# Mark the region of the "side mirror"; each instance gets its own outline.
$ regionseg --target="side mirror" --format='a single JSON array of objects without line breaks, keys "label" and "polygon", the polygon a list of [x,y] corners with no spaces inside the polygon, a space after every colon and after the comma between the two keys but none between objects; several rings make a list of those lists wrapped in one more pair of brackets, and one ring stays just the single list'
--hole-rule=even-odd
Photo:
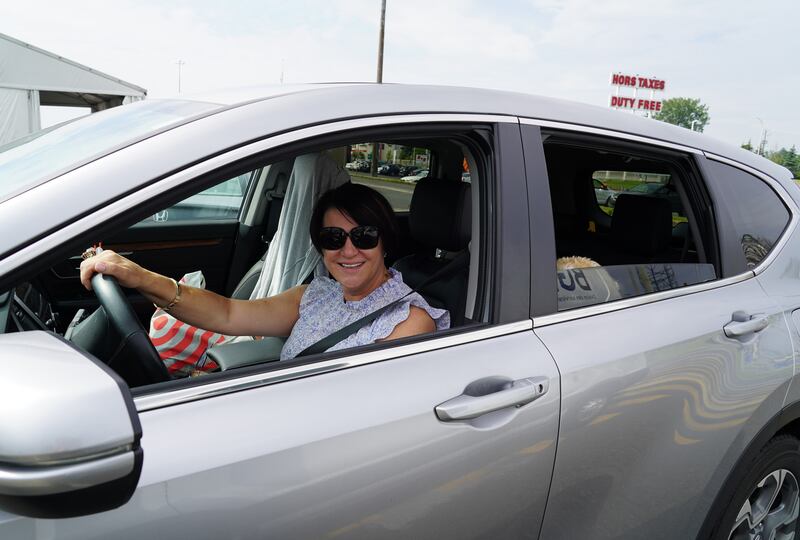
[{"label": "side mirror", "polygon": [[42,331],[0,334],[0,471],[0,509],[24,516],[42,518],[63,518],[91,514],[119,507],[130,499],[138,483],[143,461],[143,453],[140,447],[141,427],[127,384],[104,364],[80,351],[58,336]]}]

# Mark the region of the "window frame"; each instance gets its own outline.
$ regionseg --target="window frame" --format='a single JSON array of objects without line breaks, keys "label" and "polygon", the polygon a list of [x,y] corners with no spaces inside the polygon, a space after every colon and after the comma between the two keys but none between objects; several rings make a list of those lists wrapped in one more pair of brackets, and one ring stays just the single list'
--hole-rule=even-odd
[{"label": "window frame", "polygon": [[[215,155],[149,183],[143,180],[141,189],[116,200],[96,212],[82,217],[14,253],[0,262],[0,271],[4,271],[6,280],[29,276],[45,269],[46,265],[72,251],[90,235],[96,237],[136,222],[159,206],[163,207],[236,174],[267,162],[280,160],[288,155],[336,146],[339,141],[368,136],[370,130],[387,133],[410,128],[416,134],[424,127],[441,133],[457,127],[462,132],[488,128],[496,133],[501,125],[518,130],[516,117],[489,115],[451,114],[424,114],[337,121],[279,134]],[[140,411],[238,391],[248,388],[319,374],[483,340],[532,329],[532,322],[527,317],[527,302],[521,317],[509,316],[497,294],[497,283],[516,274],[526,276],[516,261],[521,258],[527,260],[527,250],[500,250],[500,255],[515,258],[510,264],[502,264],[491,257],[488,249],[480,249],[485,260],[483,272],[492,272],[491,291],[487,285],[485,294],[493,301],[492,311],[495,315],[488,324],[460,327],[437,336],[413,337],[395,342],[319,355],[291,364],[266,363],[216,376],[174,381],[132,389]],[[506,183],[499,180],[503,156],[493,144],[497,140],[486,142],[493,151],[485,168],[485,184],[493,189],[486,194],[497,199],[484,205],[495,236],[508,228],[506,219],[499,219],[498,206],[522,199],[519,192],[499,188]],[[110,157],[102,168],[113,171],[117,157]],[[513,293],[512,288],[503,286],[500,290],[509,298]],[[523,174],[518,174],[519,189],[524,189]],[[490,246],[494,237],[486,235]],[[517,209],[527,213],[527,206]],[[520,245],[529,241],[526,235]],[[36,260],[43,252],[48,254]]]},{"label": "window frame", "polygon": [[[588,212],[587,217],[603,228],[607,235],[611,231],[612,217],[602,211],[596,201],[589,182],[601,165],[606,167],[605,154],[626,163],[619,163],[616,171],[624,171],[636,174],[649,173],[666,175],[667,181],[659,186],[673,185],[678,202],[667,197],[674,215],[674,202],[680,205],[679,215],[687,219],[695,246],[699,263],[712,263],[717,280],[721,276],[719,258],[717,250],[706,251],[705,245],[717,246],[713,215],[703,210],[708,207],[708,193],[697,172],[691,156],[683,152],[643,145],[637,142],[622,142],[618,140],[562,130],[548,130],[546,134],[545,153],[548,145],[552,145],[560,160],[581,164],[567,171],[577,173],[576,180],[582,181],[573,188],[574,196],[585,200],[576,202],[576,207]],[[639,295],[612,300],[616,302],[645,295]],[[574,311],[580,307],[569,307],[558,312]],[[635,160],[631,166],[626,167],[630,157]],[[574,149],[575,155],[569,156]],[[641,193],[650,194],[640,189]]]},{"label": "window frame", "polygon": [[[728,276],[724,275],[717,280],[631,298],[559,312],[554,309],[548,313],[539,313],[532,311],[534,329],[563,322],[621,310],[660,301],[724,287],[750,279],[764,271],[777,256],[796,227],[800,211],[790,196],[778,181],[759,171],[730,159],[698,149],[662,140],[607,129],[560,122],[519,117],[523,130],[527,126],[552,129],[580,134],[597,135],[622,144],[636,143],[659,149],[678,151],[686,155],[695,165],[698,179],[713,198],[710,202],[714,205],[716,200],[710,190],[706,172],[702,166],[702,159],[713,159],[741,169],[765,181],[778,195],[790,211],[791,219],[772,251],[755,269]],[[552,305],[556,305],[556,287],[543,287],[542,284],[554,283],[555,261],[555,246],[551,256],[542,252],[540,259],[548,259],[536,265],[549,264],[550,280],[544,279],[532,285],[532,295],[551,289]],[[528,174],[529,189],[540,196],[547,195],[547,204],[550,205],[549,181],[547,177],[530,170]],[[553,217],[537,233],[534,241],[547,242],[546,238],[542,239],[541,235],[547,235],[554,240]],[[720,244],[720,257],[724,256],[725,247]],[[523,141],[527,150],[530,144]],[[706,246],[707,250],[714,247]]]},{"label": "window frame", "polygon": [[[519,145],[517,119],[491,117],[492,122],[482,115],[469,115],[469,122],[450,119],[443,123],[436,115],[426,115],[424,120],[411,122],[407,120],[396,128],[380,124],[376,118],[366,118],[362,122],[374,121],[376,125],[360,129],[336,130],[332,128],[314,136],[300,137],[276,151],[265,150],[247,159],[258,159],[263,164],[301,153],[330,149],[357,138],[363,138],[375,132],[400,136],[396,130],[406,130],[409,135],[428,130],[441,136],[452,130],[454,140],[459,132],[491,129],[495,134],[493,140],[475,152],[480,167],[481,213],[472,220],[480,219],[482,231],[478,288],[484,288],[481,314],[489,317],[490,322],[462,326],[430,336],[415,336],[394,341],[390,344],[380,343],[314,355],[290,363],[268,362],[240,368],[215,375],[211,380],[207,377],[169,381],[131,389],[139,411],[180,403],[307,376],[330,372],[483,340],[532,329],[532,322],[527,316],[528,302],[521,303],[515,280],[525,284],[529,282],[518,261],[529,259],[525,249],[497,249],[501,239],[508,236],[511,223],[519,219],[500,218],[503,214],[493,209],[516,205],[517,217],[520,212],[527,214],[527,208],[519,192],[525,189],[522,171],[521,148],[505,148],[507,154],[516,154],[516,160],[497,151],[496,145],[505,143],[509,129],[517,134],[509,139]],[[501,174],[520,180],[516,190],[506,189]],[[517,244],[526,246],[529,238],[526,234]],[[514,258],[511,264],[501,264],[498,259]],[[518,169],[516,174],[506,172],[507,168]]]}]

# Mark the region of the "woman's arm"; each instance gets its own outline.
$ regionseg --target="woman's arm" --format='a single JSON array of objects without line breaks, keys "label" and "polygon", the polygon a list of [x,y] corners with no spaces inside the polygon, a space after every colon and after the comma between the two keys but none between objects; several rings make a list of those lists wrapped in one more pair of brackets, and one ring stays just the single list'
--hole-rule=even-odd
[{"label": "woman's arm", "polygon": [[416,306],[409,306],[409,315],[407,319],[396,326],[390,335],[380,341],[392,340],[426,333],[434,332],[436,328],[434,321],[426,311]]},{"label": "woman's arm", "polygon": [[[298,319],[300,300],[305,289],[302,285],[269,298],[258,300],[233,300],[203,289],[181,285],[180,301],[173,306],[170,313],[183,322],[208,330],[229,335],[254,335],[287,336]],[[167,306],[176,297],[176,287],[171,279],[146,269],[110,250],[106,250],[96,256],[82,262],[80,272],[81,282],[87,289],[91,289],[91,278],[97,272],[115,277],[121,286],[136,289],[157,306]]]}]

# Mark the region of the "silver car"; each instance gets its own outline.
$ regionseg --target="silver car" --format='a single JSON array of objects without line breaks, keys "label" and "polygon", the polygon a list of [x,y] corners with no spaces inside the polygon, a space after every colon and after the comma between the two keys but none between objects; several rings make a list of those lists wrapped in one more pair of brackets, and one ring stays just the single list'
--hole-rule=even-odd
[{"label": "silver car", "polygon": [[[392,85],[342,85],[281,87],[274,95],[209,98],[203,101],[149,100],[90,115],[0,148],[0,529],[1,538],[105,539],[110,538],[397,538],[686,539],[795,538],[800,500],[800,387],[797,383],[800,312],[800,193],[786,169],[746,151],[664,123],[599,108],[488,90]],[[216,368],[186,378],[166,367],[148,334],[152,304],[106,280],[90,294],[78,282],[76,268],[84,248],[101,243],[152,269],[176,278],[199,269],[214,292],[248,298],[267,243],[276,243],[275,229],[298,159],[324,153],[343,167],[347,146],[364,140],[430,149],[430,176],[409,187],[383,181],[376,188],[411,205],[397,216],[409,236],[389,258],[413,288],[446,269],[421,291],[432,304],[451,311],[451,330],[279,362],[280,341],[266,339],[213,346],[207,354]],[[681,202],[677,210],[665,198],[619,194],[612,216],[585,202],[592,170],[669,174]],[[471,181],[461,181],[466,161]]]},{"label": "silver car", "polygon": [[426,169],[423,169],[416,172],[412,175],[404,176],[401,179],[402,182],[408,183],[415,184],[421,180],[422,178],[426,178],[430,173],[430,171]]},{"label": "silver car", "polygon": [[594,178],[592,181],[597,204],[609,207],[613,206],[615,199],[619,192],[611,189],[604,183]]}]

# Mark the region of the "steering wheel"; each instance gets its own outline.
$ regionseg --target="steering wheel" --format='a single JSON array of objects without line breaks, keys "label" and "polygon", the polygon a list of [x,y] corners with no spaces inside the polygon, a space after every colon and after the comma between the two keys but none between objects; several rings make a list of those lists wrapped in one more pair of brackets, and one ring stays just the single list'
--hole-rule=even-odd
[{"label": "steering wheel", "polygon": [[136,386],[169,380],[171,378],[158,353],[150,340],[147,332],[136,315],[125,294],[115,278],[101,274],[96,274],[91,278],[92,288],[108,319],[120,338],[120,343],[115,353],[108,363],[130,386]]}]

